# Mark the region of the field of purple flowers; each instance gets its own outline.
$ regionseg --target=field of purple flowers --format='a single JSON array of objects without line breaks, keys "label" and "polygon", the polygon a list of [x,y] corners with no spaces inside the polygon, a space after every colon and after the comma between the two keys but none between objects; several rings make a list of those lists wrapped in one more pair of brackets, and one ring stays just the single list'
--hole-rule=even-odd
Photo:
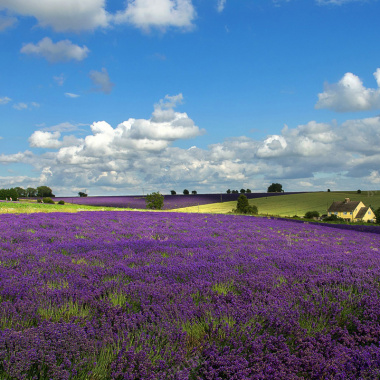
[{"label": "field of purple flowers", "polygon": [[[77,204],[106,207],[115,207],[126,208],[145,209],[146,207],[145,196],[95,196],[93,197],[58,197],[54,198],[54,201],[64,200],[65,202]],[[236,201],[240,194],[197,194],[195,195],[164,195],[164,205],[163,209],[167,210],[208,204],[221,202]],[[248,199],[282,195],[297,194],[295,193],[288,192],[286,193],[245,193]]]},{"label": "field of purple flowers", "polygon": [[83,212],[75,214],[64,213],[0,215],[0,379],[92,379],[158,379],[186,380],[195,379],[377,379],[380,375],[380,235],[342,230],[316,225],[242,216],[164,213],[114,212]]}]

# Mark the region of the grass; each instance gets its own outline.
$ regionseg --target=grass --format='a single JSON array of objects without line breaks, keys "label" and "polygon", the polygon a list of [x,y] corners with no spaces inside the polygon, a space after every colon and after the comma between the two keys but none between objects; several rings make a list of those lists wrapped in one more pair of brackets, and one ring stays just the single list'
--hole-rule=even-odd
[{"label": "grass", "polygon": [[[343,201],[346,197],[354,201],[362,201],[366,206],[370,206],[374,209],[380,208],[380,191],[362,191],[361,195],[354,191],[343,191],[341,192],[316,192],[278,196],[265,198],[250,199],[248,204],[258,206],[259,215],[293,216],[295,215],[302,216],[308,211],[317,211],[321,214],[326,214],[328,209],[333,201]],[[236,206],[236,201],[231,202],[217,203],[183,208],[174,210],[175,212],[202,213],[230,213]]]},{"label": "grass", "polygon": [[67,212],[74,213],[82,211],[120,211],[133,210],[129,208],[101,207],[93,206],[81,205],[66,203],[64,205],[54,204],[46,204],[27,201],[21,201],[19,202],[0,202],[0,214],[11,213],[36,213],[40,212],[44,213],[57,212]]}]

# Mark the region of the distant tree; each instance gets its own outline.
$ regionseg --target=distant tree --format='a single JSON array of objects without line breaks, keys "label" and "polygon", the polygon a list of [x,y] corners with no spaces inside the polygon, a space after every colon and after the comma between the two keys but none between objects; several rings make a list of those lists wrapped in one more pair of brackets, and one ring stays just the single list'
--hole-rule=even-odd
[{"label": "distant tree", "polygon": [[26,190],[26,196],[29,197],[36,197],[37,195],[37,189],[29,187]]},{"label": "distant tree", "polygon": [[86,197],[89,195],[87,193],[83,192],[78,192],[79,197]]},{"label": "distant tree", "polygon": [[246,193],[251,193],[251,191],[248,187],[248,189],[246,189]]},{"label": "distant tree", "polygon": [[27,195],[26,190],[20,187],[15,187],[14,189],[17,193],[19,198],[20,197],[26,197]]},{"label": "distant tree", "polygon": [[330,192],[330,189],[327,189],[327,192]]},{"label": "distant tree", "polygon": [[164,202],[164,196],[162,195],[158,192],[154,192],[152,193],[147,195],[145,199],[146,203],[146,208],[149,209],[153,209],[160,210],[163,208]]},{"label": "distant tree", "polygon": [[237,206],[235,210],[234,211],[235,213],[244,214],[249,214],[253,215],[258,213],[258,209],[257,206],[253,205],[249,205],[249,203],[247,197],[243,194],[241,194],[238,198],[237,202]]},{"label": "distant tree", "polygon": [[175,190],[171,190],[171,195],[176,195],[176,191]]},{"label": "distant tree", "polygon": [[196,195],[197,193],[196,189],[195,191],[194,189],[192,192],[193,195]]},{"label": "distant tree", "polygon": [[243,194],[247,191],[246,190],[242,188],[240,191],[241,194]]},{"label": "distant tree", "polygon": [[268,187],[267,192],[283,192],[282,185],[278,183],[273,183]]},{"label": "distant tree", "polygon": [[189,190],[185,189],[183,191],[184,196],[185,195],[189,195]]},{"label": "distant tree", "polygon": [[231,190],[229,188],[226,192],[227,194],[231,194]]},{"label": "distant tree", "polygon": [[52,193],[52,189],[50,187],[44,186],[41,186],[37,187],[37,196],[40,197],[54,197],[56,196]]},{"label": "distant tree", "polygon": [[238,194],[239,193],[238,190],[232,190],[233,195],[234,194]]},{"label": "distant tree", "polygon": [[379,224],[380,224],[380,207],[378,208],[376,208],[378,209],[374,211],[374,212],[376,219],[376,223]]},{"label": "distant tree", "polygon": [[59,201],[58,202],[59,205],[64,205],[65,203],[65,201],[63,200],[61,200]]},{"label": "distant tree", "polygon": [[18,199],[18,195],[17,191],[13,188],[9,189],[0,189],[0,199],[3,200],[7,200],[17,201]]},{"label": "distant tree", "polygon": [[361,194],[362,191],[359,189],[357,190],[357,194]]},{"label": "distant tree", "polygon": [[304,218],[309,219],[318,218],[319,216],[319,212],[317,211],[309,211],[305,213]]}]

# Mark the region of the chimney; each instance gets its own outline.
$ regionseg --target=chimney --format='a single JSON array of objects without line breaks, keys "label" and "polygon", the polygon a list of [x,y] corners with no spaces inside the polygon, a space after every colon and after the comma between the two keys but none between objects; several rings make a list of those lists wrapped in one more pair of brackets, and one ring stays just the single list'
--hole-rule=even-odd
[{"label": "chimney", "polygon": [[344,204],[345,203],[349,203],[350,202],[350,198],[345,198]]}]

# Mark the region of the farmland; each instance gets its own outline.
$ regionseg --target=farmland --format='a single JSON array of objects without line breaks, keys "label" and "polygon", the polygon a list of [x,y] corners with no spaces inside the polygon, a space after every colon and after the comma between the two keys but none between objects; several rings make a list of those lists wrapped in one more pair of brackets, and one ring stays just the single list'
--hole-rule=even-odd
[{"label": "farmland", "polygon": [[101,212],[14,214],[2,214],[0,221],[0,379],[7,379],[234,379],[371,379],[380,377],[380,235],[270,219],[228,215],[105,211]]},{"label": "farmland", "polygon": [[[315,192],[307,193],[285,194],[278,197],[262,197],[254,199],[250,199],[249,204],[258,206],[259,214],[264,215],[291,216],[297,215],[302,216],[308,211],[317,210],[321,215],[327,213],[327,209],[331,205],[333,201],[343,201],[346,197],[354,201],[361,201],[367,206],[371,205],[374,210],[380,207],[380,191],[363,191],[360,195],[355,192],[341,191],[343,192]],[[197,207],[191,207],[176,209],[180,212],[195,212],[212,213],[227,213],[236,207],[236,202],[226,202],[222,203],[216,203],[204,205]]]}]

